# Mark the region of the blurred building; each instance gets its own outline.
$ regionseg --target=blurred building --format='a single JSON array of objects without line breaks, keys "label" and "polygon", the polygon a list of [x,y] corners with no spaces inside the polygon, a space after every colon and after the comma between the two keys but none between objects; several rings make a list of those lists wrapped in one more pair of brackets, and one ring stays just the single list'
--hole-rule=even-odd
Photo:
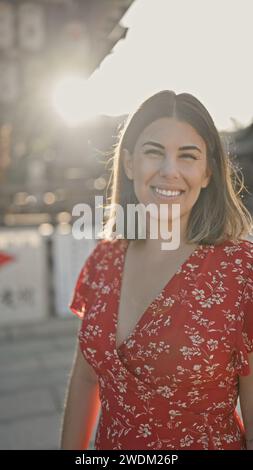
[{"label": "blurred building", "polygon": [[253,121],[250,125],[244,128],[240,128],[232,132],[223,132],[222,137],[226,145],[226,149],[229,153],[231,158],[236,165],[236,166],[241,172],[246,190],[241,193],[243,199],[246,206],[250,211],[253,215]]},{"label": "blurred building", "polygon": [[[101,116],[96,123],[96,128],[91,125],[81,126],[77,129],[68,129],[52,112],[47,103],[47,93],[54,78],[72,72],[88,78],[110,52],[118,41],[125,38],[128,30],[119,23],[121,19],[134,0],[5,0],[0,2],[0,197],[0,225],[6,224],[6,215],[21,214],[30,214],[31,225],[35,225],[44,219],[50,221],[50,216],[72,208],[74,201],[87,202],[95,190],[104,191],[106,183],[103,179],[104,168],[100,162],[104,152],[113,141],[115,130],[121,120]],[[25,222],[25,219],[10,219],[15,224]]]},{"label": "blurred building", "polygon": [[245,184],[249,192],[245,194],[245,201],[248,207],[253,215],[253,122],[249,126],[243,129],[238,130],[234,135],[235,147],[235,151],[241,167],[244,176]]}]

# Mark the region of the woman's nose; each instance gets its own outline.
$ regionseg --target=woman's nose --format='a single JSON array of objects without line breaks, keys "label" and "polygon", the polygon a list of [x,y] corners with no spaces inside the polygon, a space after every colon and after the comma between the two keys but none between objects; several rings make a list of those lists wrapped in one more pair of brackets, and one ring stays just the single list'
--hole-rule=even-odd
[{"label": "woman's nose", "polygon": [[160,174],[164,176],[178,174],[179,171],[178,168],[176,160],[170,156],[166,156],[162,162],[161,161]]}]

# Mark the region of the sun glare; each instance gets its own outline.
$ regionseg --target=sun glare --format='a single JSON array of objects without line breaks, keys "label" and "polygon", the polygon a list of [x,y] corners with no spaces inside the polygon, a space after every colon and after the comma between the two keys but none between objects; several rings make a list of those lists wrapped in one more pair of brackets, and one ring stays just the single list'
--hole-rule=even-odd
[{"label": "sun glare", "polygon": [[72,127],[77,126],[82,123],[93,118],[97,115],[96,102],[95,96],[91,88],[89,81],[83,78],[76,76],[69,76],[61,79],[55,83],[52,93],[52,103],[55,110],[68,125]]}]

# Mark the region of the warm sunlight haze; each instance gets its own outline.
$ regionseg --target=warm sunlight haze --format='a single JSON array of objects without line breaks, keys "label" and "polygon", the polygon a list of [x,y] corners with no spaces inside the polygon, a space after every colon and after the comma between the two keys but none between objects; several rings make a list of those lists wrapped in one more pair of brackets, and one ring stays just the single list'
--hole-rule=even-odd
[{"label": "warm sunlight haze", "polygon": [[122,25],[129,28],[126,39],[119,41],[112,53],[108,55],[86,83],[91,87],[88,100],[84,84],[65,85],[57,92],[56,107],[70,122],[78,123],[88,116],[97,112],[101,114],[116,115],[128,114],[143,100],[152,94],[162,89],[172,89],[177,93],[185,91],[195,94],[204,104],[212,115],[219,130],[230,130],[237,126],[245,126],[250,124],[253,118],[252,99],[253,68],[251,59],[253,38],[252,20],[253,16],[253,0],[227,0],[207,2],[202,0],[135,0],[121,21]]},{"label": "warm sunlight haze", "polygon": [[92,90],[87,80],[77,76],[69,76],[61,79],[54,84],[52,92],[52,102],[55,110],[69,126],[73,127],[83,123],[84,122],[91,119],[99,113],[99,109],[96,108],[97,103],[95,97],[95,90]]}]

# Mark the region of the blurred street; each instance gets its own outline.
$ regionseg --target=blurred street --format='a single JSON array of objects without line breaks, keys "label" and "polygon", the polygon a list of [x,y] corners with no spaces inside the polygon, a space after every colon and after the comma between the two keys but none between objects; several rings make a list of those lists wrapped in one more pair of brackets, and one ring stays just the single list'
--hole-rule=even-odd
[{"label": "blurred street", "polygon": [[59,449],[60,437],[60,431],[63,409],[64,398],[74,356],[76,337],[79,321],[74,317],[72,318],[70,313],[70,318],[60,319],[48,319],[43,322],[15,327],[1,328],[0,339],[0,448],[9,450],[16,449]]}]

